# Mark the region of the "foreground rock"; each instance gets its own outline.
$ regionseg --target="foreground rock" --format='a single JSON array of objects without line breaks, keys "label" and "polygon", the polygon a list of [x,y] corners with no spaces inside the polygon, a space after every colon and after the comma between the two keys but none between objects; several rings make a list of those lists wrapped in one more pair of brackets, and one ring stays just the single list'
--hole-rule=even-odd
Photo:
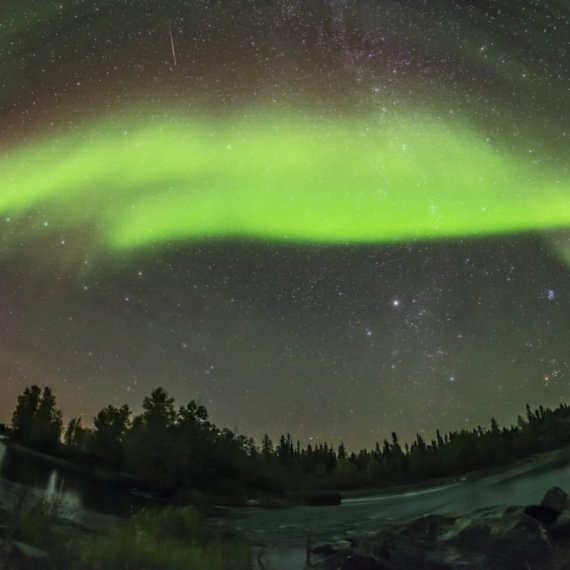
[{"label": "foreground rock", "polygon": [[10,541],[0,538],[0,570],[46,570],[51,567],[48,554],[45,552],[31,545],[17,541]]},{"label": "foreground rock", "polygon": [[315,567],[323,570],[535,570],[570,570],[570,513],[565,511],[550,524],[528,515],[524,507],[494,507],[479,510],[467,516],[456,516],[428,515],[406,525],[397,526],[365,539],[350,539],[314,549],[313,553],[328,557]]}]

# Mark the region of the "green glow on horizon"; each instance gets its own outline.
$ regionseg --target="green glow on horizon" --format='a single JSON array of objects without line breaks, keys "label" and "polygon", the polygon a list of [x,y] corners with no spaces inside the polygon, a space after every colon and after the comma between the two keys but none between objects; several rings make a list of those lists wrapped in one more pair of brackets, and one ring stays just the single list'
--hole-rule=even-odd
[{"label": "green glow on horizon", "polygon": [[336,120],[289,114],[259,113],[247,119],[191,119],[181,117],[147,121],[125,118],[105,121],[47,140],[37,140],[26,148],[12,151],[0,158],[0,212],[18,217],[31,209],[46,209],[57,222],[72,225],[95,221],[104,247],[121,250],[200,238],[239,237],[325,243],[394,242],[403,240],[485,235],[567,227],[570,221],[570,182],[567,174],[529,152],[528,158],[502,151],[466,125],[447,123],[427,117],[416,119],[398,117]]}]

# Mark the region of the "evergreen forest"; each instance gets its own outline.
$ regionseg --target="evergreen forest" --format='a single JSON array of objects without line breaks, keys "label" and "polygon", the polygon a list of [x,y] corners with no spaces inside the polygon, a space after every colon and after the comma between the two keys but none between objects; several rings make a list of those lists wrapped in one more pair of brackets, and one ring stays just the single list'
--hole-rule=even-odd
[{"label": "evergreen forest", "polygon": [[83,426],[80,418],[73,418],[65,426],[52,389],[33,386],[26,388],[17,400],[10,428],[4,428],[14,442],[91,467],[123,472],[130,475],[139,487],[177,500],[192,500],[199,496],[220,498],[240,503],[264,493],[277,494],[292,491],[369,489],[409,484],[456,476],[505,464],[542,452],[559,448],[570,443],[570,406],[563,404],[553,410],[541,406],[534,410],[527,404],[525,414],[518,416],[516,425],[501,428],[493,417],[489,426],[451,432],[443,435],[438,431],[430,442],[418,434],[413,442],[401,444],[395,432],[372,448],[349,452],[341,442],[337,447],[326,443],[302,446],[287,433],[274,442],[266,434],[259,445],[251,438],[237,434],[227,428],[219,428],[210,421],[206,408],[193,400],[186,406],[175,407],[174,401],[163,388],[158,388],[144,398],[141,414],[134,415],[127,404],[120,407],[106,405],[93,419],[93,426]]}]

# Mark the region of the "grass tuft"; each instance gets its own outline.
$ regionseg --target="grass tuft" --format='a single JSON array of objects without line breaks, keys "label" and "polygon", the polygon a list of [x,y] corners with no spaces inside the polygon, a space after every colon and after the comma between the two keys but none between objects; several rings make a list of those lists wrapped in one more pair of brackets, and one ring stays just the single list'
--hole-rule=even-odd
[{"label": "grass tuft", "polygon": [[77,570],[88,570],[103,568],[110,570],[179,570],[191,568],[197,570],[250,570],[252,561],[252,551],[249,543],[235,535],[209,531],[205,528],[200,516],[194,509],[187,507],[168,507],[162,510],[145,510],[133,516],[125,526],[112,530],[107,536],[86,538],[74,541],[72,545],[73,558],[78,561]]},{"label": "grass tuft", "polygon": [[[49,568],[75,570],[209,570],[250,570],[252,563],[252,550],[249,542],[229,531],[223,532],[207,528],[199,513],[191,507],[168,507],[161,510],[144,510],[134,515],[124,524],[102,533],[80,531],[60,518],[66,513],[60,501],[39,500],[30,505],[24,496],[15,507],[1,512],[0,523],[5,524],[9,530],[8,541],[21,541],[37,547],[47,552],[50,559]],[[16,561],[12,567],[21,570]]]}]

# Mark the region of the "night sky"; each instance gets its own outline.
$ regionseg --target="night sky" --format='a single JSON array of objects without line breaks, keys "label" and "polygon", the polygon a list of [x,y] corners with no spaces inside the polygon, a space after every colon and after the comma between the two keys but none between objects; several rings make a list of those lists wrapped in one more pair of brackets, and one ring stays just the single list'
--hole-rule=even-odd
[{"label": "night sky", "polygon": [[17,0],[0,6],[0,421],[9,421],[18,394],[30,384],[51,385],[67,420],[82,413],[86,425],[103,405],[128,403],[135,412],[152,389],[162,385],[180,405],[199,399],[215,422],[260,440],[266,431],[274,440],[287,431],[302,442],[344,442],[352,451],[398,432],[400,440],[488,424],[492,415],[503,425],[513,423],[526,404],[551,406],[570,401],[570,9],[567,2],[421,0],[160,0]]}]

